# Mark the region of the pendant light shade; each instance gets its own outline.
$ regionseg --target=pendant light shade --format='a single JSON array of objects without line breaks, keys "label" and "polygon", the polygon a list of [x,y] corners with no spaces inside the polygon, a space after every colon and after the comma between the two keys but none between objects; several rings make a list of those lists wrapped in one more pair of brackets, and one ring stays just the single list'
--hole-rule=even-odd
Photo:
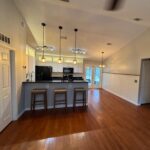
[{"label": "pendant light shade", "polygon": [[75,47],[74,58],[73,63],[76,64],[77,64],[76,54],[76,50],[77,46],[76,48],[77,42],[77,35],[78,29],[76,28],[74,29],[75,35]]},{"label": "pendant light shade", "polygon": [[105,68],[105,65],[103,63],[103,58],[104,52],[101,52],[101,62],[99,66],[101,68]]},{"label": "pendant light shade", "polygon": [[44,41],[45,43],[44,35],[45,37],[45,28],[46,24],[45,23],[41,23],[41,24],[43,28],[43,39],[42,52],[42,59],[41,57],[43,64],[45,61],[45,54],[44,49],[45,45]]},{"label": "pendant light shade", "polygon": [[62,56],[61,51],[61,32],[63,28],[62,26],[59,26],[60,34],[60,35],[59,39],[60,37],[59,42],[59,56],[58,63],[62,63],[62,58],[61,54]]},{"label": "pendant light shade", "polygon": [[44,64],[45,60],[45,57],[42,56],[42,61]]},{"label": "pendant light shade", "polygon": [[77,60],[75,58],[73,61],[74,64],[77,64]]},{"label": "pendant light shade", "polygon": [[61,62],[62,64],[62,59],[60,57],[58,60],[59,65]]}]

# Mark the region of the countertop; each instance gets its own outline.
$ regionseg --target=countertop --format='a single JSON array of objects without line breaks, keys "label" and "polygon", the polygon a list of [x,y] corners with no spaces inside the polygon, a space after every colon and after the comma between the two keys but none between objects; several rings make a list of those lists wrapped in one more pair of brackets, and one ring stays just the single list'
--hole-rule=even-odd
[{"label": "countertop", "polygon": [[52,81],[26,81],[22,83],[24,84],[37,83],[89,83],[87,81],[83,80],[76,80],[72,81],[64,80],[65,81],[59,80],[54,80]]}]

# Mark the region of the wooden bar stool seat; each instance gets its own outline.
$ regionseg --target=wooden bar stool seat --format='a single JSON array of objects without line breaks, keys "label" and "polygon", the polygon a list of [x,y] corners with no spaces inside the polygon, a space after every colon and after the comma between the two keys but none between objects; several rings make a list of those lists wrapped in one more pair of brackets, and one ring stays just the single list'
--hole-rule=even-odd
[{"label": "wooden bar stool seat", "polygon": [[[77,107],[76,106],[76,104],[82,104],[83,107],[86,107],[86,89],[84,88],[75,88],[74,91],[74,95],[73,108]],[[78,99],[77,97],[79,94],[82,95],[82,98]]]},{"label": "wooden bar stool seat", "polygon": [[[56,107],[56,105],[65,105],[66,110],[67,108],[67,90],[65,88],[61,88],[59,89],[55,89],[54,92],[54,110]],[[64,96],[64,99],[57,99],[57,96],[60,95]]]},{"label": "wooden bar stool seat", "polygon": [[[35,106],[38,105],[44,105],[44,109],[47,110],[47,89],[41,89],[35,88],[37,89],[32,89],[31,94],[31,110],[35,110]],[[43,99],[39,99],[41,100],[37,99],[37,96],[43,96]]]}]

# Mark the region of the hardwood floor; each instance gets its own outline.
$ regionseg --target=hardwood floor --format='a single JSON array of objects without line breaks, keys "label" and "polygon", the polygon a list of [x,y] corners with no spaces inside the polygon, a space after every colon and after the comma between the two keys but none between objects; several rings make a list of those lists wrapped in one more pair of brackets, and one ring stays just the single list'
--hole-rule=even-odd
[{"label": "hardwood floor", "polygon": [[17,121],[10,124],[0,135],[0,149],[17,150],[48,150],[46,149],[55,150],[150,150],[150,105],[147,105],[138,107],[131,104],[103,90],[89,90],[89,105],[87,110],[78,109],[74,112],[70,109],[66,112],[63,110],[43,112],[45,111],[36,111],[35,113],[27,112]]}]

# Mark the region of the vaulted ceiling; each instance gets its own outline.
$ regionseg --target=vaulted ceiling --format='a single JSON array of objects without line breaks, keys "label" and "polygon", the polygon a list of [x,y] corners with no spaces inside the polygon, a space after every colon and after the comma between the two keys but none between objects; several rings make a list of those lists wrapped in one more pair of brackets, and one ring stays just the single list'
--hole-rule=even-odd
[{"label": "vaulted ceiling", "polygon": [[[74,47],[74,28],[79,28],[77,43],[77,47],[86,49],[87,51],[86,58],[92,60],[99,60],[100,55],[100,51],[105,51],[105,58],[108,57],[126,45],[142,33],[149,27],[150,23],[150,0],[124,0],[122,8],[116,11],[107,11],[104,9],[106,4],[109,0],[72,0],[68,3],[57,0],[14,0],[18,8],[22,14],[26,21],[28,26],[34,37],[36,42],[40,45],[42,44],[42,31],[41,22],[45,22],[47,24],[46,29],[46,45],[53,45],[58,49],[53,54],[58,54],[59,40],[59,33],[58,26],[61,25],[63,26],[63,35],[68,38],[62,40],[63,55],[70,55],[72,54],[70,49]],[[133,18],[142,18],[142,20],[138,22],[134,21]],[[107,45],[107,43],[112,43],[112,45]]]}]

